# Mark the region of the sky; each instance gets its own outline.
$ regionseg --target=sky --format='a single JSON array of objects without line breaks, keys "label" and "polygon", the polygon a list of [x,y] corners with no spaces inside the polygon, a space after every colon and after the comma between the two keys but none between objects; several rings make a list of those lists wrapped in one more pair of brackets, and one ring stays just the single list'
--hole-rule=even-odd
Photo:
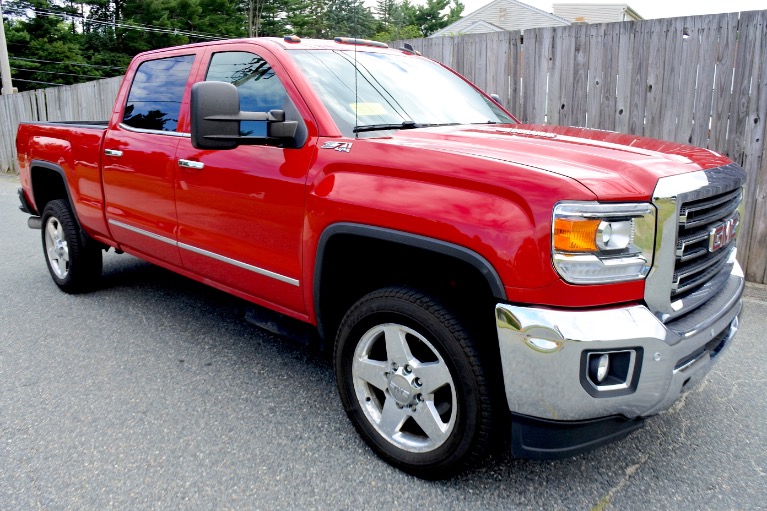
[{"label": "sky", "polygon": [[[540,0],[519,0],[527,4],[552,13],[552,3],[626,3],[645,19],[649,19],[696,15],[755,10],[767,10],[767,0],[634,0],[558,0],[554,1]],[[464,16],[489,3],[492,0],[462,0],[465,6]]]}]

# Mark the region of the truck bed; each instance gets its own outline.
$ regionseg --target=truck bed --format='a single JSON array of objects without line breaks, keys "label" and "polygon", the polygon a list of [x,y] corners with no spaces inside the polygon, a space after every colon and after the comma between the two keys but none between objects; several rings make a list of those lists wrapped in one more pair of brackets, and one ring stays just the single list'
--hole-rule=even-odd
[{"label": "truck bed", "polygon": [[[66,187],[66,192],[72,204],[75,213],[88,234],[97,239],[108,238],[108,231],[104,217],[103,208],[104,199],[101,184],[101,160],[103,139],[108,126],[108,121],[42,121],[20,123],[16,140],[22,184],[25,190],[41,190],[50,189],[56,182]],[[36,178],[48,183],[38,183],[36,187],[24,181],[31,179],[30,167],[40,167],[46,170]],[[26,196],[28,201],[38,214],[42,213],[34,197]]]}]

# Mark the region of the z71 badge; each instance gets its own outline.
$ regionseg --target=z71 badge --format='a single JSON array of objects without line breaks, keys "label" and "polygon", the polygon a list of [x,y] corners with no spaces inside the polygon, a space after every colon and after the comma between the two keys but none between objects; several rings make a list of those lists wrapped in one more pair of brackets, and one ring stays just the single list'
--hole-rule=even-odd
[{"label": "z71 badge", "polygon": [[335,149],[336,151],[349,153],[352,147],[352,143],[348,142],[325,142],[321,149]]}]

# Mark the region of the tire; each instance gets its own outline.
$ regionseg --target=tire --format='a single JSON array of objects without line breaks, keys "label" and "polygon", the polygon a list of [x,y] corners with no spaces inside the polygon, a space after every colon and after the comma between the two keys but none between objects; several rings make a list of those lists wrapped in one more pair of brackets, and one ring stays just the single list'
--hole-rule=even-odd
[{"label": "tire", "polygon": [[62,290],[68,293],[79,293],[92,289],[99,280],[102,270],[102,256],[100,248],[94,243],[84,240],[80,235],[80,230],[67,201],[63,200],[53,200],[45,206],[42,217],[42,240],[43,250],[49,271],[56,285]]},{"label": "tire", "polygon": [[336,377],[341,399],[349,417],[367,444],[387,462],[409,473],[425,479],[442,479],[461,472],[483,457],[492,438],[493,410],[486,369],[464,326],[438,301],[417,291],[405,288],[387,288],[366,295],[350,308],[339,328],[334,354]]}]

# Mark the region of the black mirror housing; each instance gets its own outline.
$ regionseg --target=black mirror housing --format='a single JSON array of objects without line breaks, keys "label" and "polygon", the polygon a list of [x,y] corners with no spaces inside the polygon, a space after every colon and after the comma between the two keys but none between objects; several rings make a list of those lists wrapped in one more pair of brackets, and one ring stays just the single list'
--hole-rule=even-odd
[{"label": "black mirror housing", "polygon": [[[194,83],[191,92],[191,141],[194,148],[201,149],[231,149],[240,145],[284,144],[289,147],[294,143],[298,127],[298,121],[285,121],[286,114],[283,110],[272,110],[268,113],[264,112],[240,112],[239,107],[239,95],[235,86],[229,83],[212,81]],[[241,121],[267,121],[267,136],[240,136],[240,125]]]},{"label": "black mirror housing", "polygon": [[201,149],[232,149],[238,145],[236,140],[240,134],[240,123],[220,120],[210,120],[209,117],[234,116],[239,115],[239,96],[236,87],[230,83],[209,81],[195,83],[191,90],[191,141],[194,148]]}]

